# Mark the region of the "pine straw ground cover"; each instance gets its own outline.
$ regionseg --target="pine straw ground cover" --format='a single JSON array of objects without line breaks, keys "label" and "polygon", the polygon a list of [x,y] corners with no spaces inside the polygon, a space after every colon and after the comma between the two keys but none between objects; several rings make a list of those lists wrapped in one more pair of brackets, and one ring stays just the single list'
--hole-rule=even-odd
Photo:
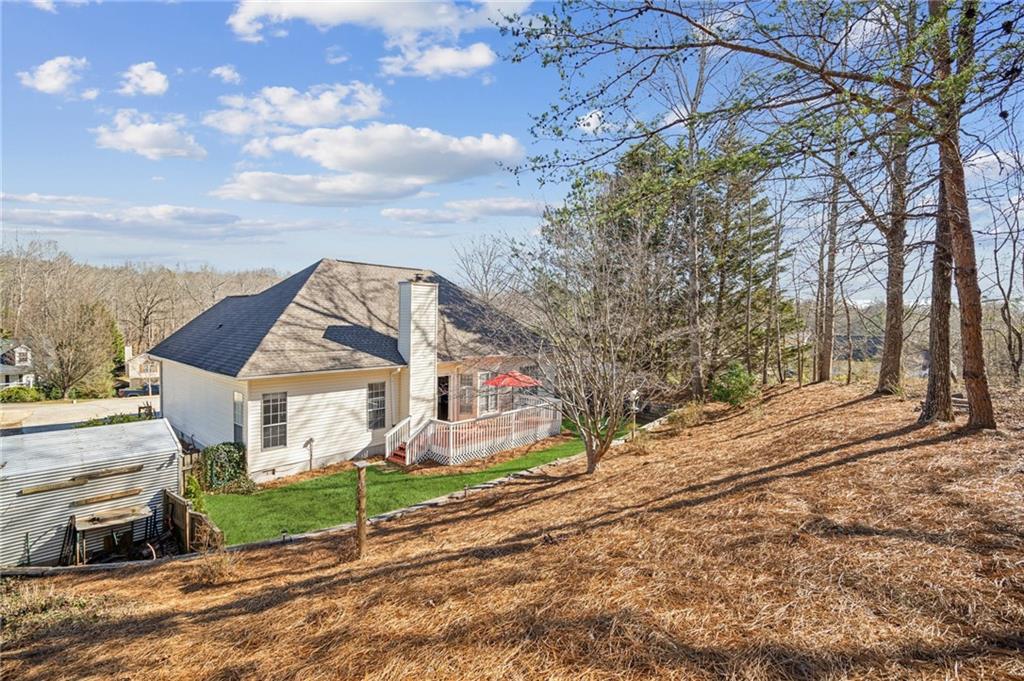
[{"label": "pine straw ground cover", "polygon": [[4,645],[4,678],[373,679],[646,679],[1018,678],[1024,674],[1024,414],[1020,401],[1001,400],[1003,433],[962,435],[947,426],[916,427],[913,401],[865,397],[861,389],[820,386],[776,391],[754,409],[712,412],[702,426],[658,433],[640,447],[616,449],[593,476],[579,475],[579,460],[437,509],[414,514],[371,528],[369,557],[353,562],[351,535],[337,535],[310,541],[124,572],[67,576],[29,584],[78,599],[103,595],[117,603],[101,618],[75,618],[31,631]]}]

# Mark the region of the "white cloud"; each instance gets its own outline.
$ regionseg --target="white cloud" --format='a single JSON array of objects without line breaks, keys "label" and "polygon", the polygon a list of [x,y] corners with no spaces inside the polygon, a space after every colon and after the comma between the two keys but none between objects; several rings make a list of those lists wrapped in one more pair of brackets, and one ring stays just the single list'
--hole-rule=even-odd
[{"label": "white cloud", "polygon": [[336,45],[331,45],[325,51],[325,59],[328,64],[335,65],[341,64],[348,61],[350,57],[342,52],[340,46]]},{"label": "white cloud", "polygon": [[459,223],[474,222],[485,216],[522,216],[537,217],[543,214],[546,205],[536,201],[515,197],[491,197],[475,199],[449,201],[444,203],[444,209],[394,208],[381,209],[381,216],[406,223],[434,224],[439,223]]},{"label": "white cloud", "polygon": [[1015,159],[1013,153],[1007,150],[998,149],[992,150],[981,148],[965,160],[966,174],[968,180],[976,180],[988,175],[1002,175],[1004,171],[1015,166]]},{"label": "white cloud", "polygon": [[83,57],[59,56],[40,64],[30,71],[17,72],[21,85],[49,94],[62,94],[67,93],[72,85],[80,80],[82,71],[88,66],[88,60]]},{"label": "white cloud", "polygon": [[462,32],[490,26],[503,15],[522,10],[529,2],[495,2],[464,4],[451,1],[403,4],[400,11],[383,10],[380,4],[371,0],[342,2],[295,2],[291,0],[241,0],[227,22],[239,39],[251,42],[263,41],[262,31],[268,26],[295,20],[304,21],[324,30],[345,24],[355,25],[380,30],[390,37],[427,33],[442,32],[456,36]]},{"label": "white cloud", "polygon": [[90,88],[83,91],[80,96],[83,100],[91,101],[96,99],[100,95],[100,90],[97,88]]},{"label": "white cloud", "polygon": [[290,221],[244,218],[226,211],[188,206],[157,204],[159,205],[117,207],[104,210],[76,209],[5,209],[3,215],[6,224],[60,234],[75,233],[111,234],[179,242],[183,240],[274,240],[287,233],[302,230],[316,230],[337,227],[337,222],[315,221]]},{"label": "white cloud", "polygon": [[[57,13],[57,2],[54,0],[31,0],[31,4],[38,9],[51,13]],[[82,5],[89,4],[90,0],[63,0],[60,4],[69,5]]]},{"label": "white cloud", "polygon": [[523,148],[516,138],[508,134],[453,137],[428,128],[414,128],[399,124],[373,123],[363,127],[315,128],[296,134],[255,140],[246,150],[268,153],[285,151],[313,161],[330,170],[373,174],[388,177],[409,177],[424,182],[447,182],[495,172],[501,163],[515,163],[523,156]]},{"label": "white cloud", "polygon": [[167,76],[158,70],[155,62],[150,61],[132,65],[126,72],[122,73],[122,85],[118,92],[128,96],[133,96],[140,94],[154,96],[162,95],[169,89],[169,82]]},{"label": "white cloud", "polygon": [[386,208],[379,211],[382,217],[406,223],[433,224],[456,223],[472,221],[468,217],[458,212],[434,209],[406,208]]},{"label": "white cloud", "polygon": [[216,67],[211,70],[209,76],[220,78],[221,81],[228,84],[237,84],[241,82],[242,78],[233,65],[229,64],[225,64]]},{"label": "white cloud", "polygon": [[326,206],[350,206],[395,199],[415,195],[425,183],[414,178],[390,178],[364,173],[353,173],[345,175],[294,175],[271,172],[248,171],[237,174],[229,181],[210,194],[220,198]]},{"label": "white cloud", "polygon": [[68,195],[42,194],[34,192],[26,194],[3,193],[0,197],[4,202],[38,204],[59,204],[82,205],[91,205],[109,203],[110,199],[99,197],[80,195]]},{"label": "white cloud", "polygon": [[598,134],[604,127],[604,115],[601,110],[595,109],[577,119],[577,127],[590,134]]},{"label": "white cloud", "polygon": [[304,93],[290,87],[265,87],[251,97],[236,95],[221,97],[218,101],[227,108],[207,114],[203,120],[205,124],[232,135],[264,134],[289,131],[291,126],[310,127],[368,119],[379,115],[385,99],[381,91],[374,86],[357,81],[346,84],[324,84],[312,86]]},{"label": "white cloud", "polygon": [[525,216],[538,217],[543,215],[546,205],[542,202],[516,197],[488,197],[484,198],[450,201],[445,203],[446,207],[476,216]]},{"label": "white cloud", "polygon": [[[215,197],[331,206],[357,205],[420,195],[427,186],[434,183],[451,182],[494,172],[501,163],[513,163],[521,158],[524,149],[515,138],[508,134],[454,137],[426,128],[413,128],[403,125],[374,123],[364,127],[314,128],[298,134],[253,139],[243,148],[247,153],[257,156],[269,156],[276,152],[287,152],[313,161],[338,174],[318,175],[297,175],[255,171],[240,172],[214,192]],[[485,210],[483,206],[455,205],[456,210]]]},{"label": "white cloud", "polygon": [[456,76],[465,77],[481,69],[491,66],[496,61],[496,55],[488,45],[482,42],[477,42],[465,48],[447,47],[436,45],[423,49],[413,46],[404,47],[398,56],[385,57],[380,60],[382,72],[387,75],[400,76],[418,76],[434,79],[444,76]]},{"label": "white cloud", "polygon": [[399,11],[382,10],[380,3],[368,1],[332,2],[294,2],[286,0],[241,0],[227,22],[238,38],[251,42],[263,41],[263,31],[270,26],[294,20],[307,22],[323,31],[342,25],[351,25],[380,31],[386,36],[388,47],[399,49],[399,55],[385,57],[380,60],[382,72],[388,75],[438,77],[449,75],[463,76],[491,65],[496,58],[490,47],[480,41],[462,49],[455,44],[462,33],[484,28],[493,28],[505,15],[525,11],[530,2],[481,2],[465,3],[451,1],[404,3]]},{"label": "white cloud", "polygon": [[148,114],[144,114],[132,109],[120,109],[115,115],[111,126],[100,126],[91,130],[96,136],[97,147],[136,153],[152,160],[167,158],[205,158],[206,150],[196,142],[195,138],[182,129],[187,121],[183,116],[175,115],[167,117],[161,122],[157,122]]}]

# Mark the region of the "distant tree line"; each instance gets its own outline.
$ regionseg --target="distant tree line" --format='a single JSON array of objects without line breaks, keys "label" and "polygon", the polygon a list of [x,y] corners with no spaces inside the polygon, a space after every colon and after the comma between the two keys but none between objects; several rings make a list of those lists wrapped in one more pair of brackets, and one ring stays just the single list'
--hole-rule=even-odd
[{"label": "distant tree line", "polygon": [[0,250],[0,335],[27,343],[33,354],[33,369],[42,388],[52,397],[111,395],[114,377],[123,370],[124,344],[131,345],[136,354],[145,351],[225,296],[255,293],[278,281],[280,275],[268,269],[224,273],[207,267],[193,270],[129,263],[117,266],[98,266],[78,262],[51,242],[34,241]]}]

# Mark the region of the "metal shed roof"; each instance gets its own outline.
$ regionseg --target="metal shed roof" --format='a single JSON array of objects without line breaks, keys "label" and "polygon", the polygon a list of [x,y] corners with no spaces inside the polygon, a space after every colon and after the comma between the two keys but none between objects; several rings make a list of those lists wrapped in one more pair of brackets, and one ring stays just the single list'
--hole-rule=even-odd
[{"label": "metal shed roof", "polygon": [[164,418],[122,424],[15,435],[0,438],[0,476],[6,478],[38,472],[74,468],[93,463],[174,451],[178,449],[178,442],[168,422]]}]

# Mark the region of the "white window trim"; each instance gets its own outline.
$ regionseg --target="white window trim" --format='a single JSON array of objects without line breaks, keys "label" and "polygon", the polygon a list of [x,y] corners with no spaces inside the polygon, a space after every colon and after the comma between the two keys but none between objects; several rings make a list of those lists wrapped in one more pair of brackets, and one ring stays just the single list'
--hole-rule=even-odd
[{"label": "white window trim", "polygon": [[[387,406],[388,384],[387,380],[371,381],[367,383],[366,394],[366,424],[368,433],[387,429]],[[381,408],[383,412],[382,424],[380,428],[370,428],[370,385],[383,385],[383,392]]]},{"label": "white window trim", "polygon": [[[477,371],[477,416],[481,417],[486,415],[495,414],[500,412],[500,399],[498,393],[498,388],[483,385],[485,381],[497,375],[496,371]],[[494,400],[495,409],[485,408],[492,395]],[[483,400],[483,405],[480,401]]]},{"label": "white window trim", "polygon": [[[288,432],[288,393],[285,391],[277,391],[279,392],[267,393],[262,394],[260,400],[260,439],[261,451],[267,451],[283,449],[287,447],[289,437]],[[269,397],[283,395],[285,403],[284,419],[283,423],[269,424],[264,423],[264,401]],[[285,425],[285,435],[283,444],[275,445],[269,447],[265,445],[266,439],[266,428],[281,425]]]},{"label": "white window trim", "polygon": [[233,391],[232,398],[232,413],[233,437],[236,426],[241,433],[241,437],[238,442],[245,442],[246,438],[246,429],[245,425],[246,417],[246,402],[245,395],[238,391]]}]

